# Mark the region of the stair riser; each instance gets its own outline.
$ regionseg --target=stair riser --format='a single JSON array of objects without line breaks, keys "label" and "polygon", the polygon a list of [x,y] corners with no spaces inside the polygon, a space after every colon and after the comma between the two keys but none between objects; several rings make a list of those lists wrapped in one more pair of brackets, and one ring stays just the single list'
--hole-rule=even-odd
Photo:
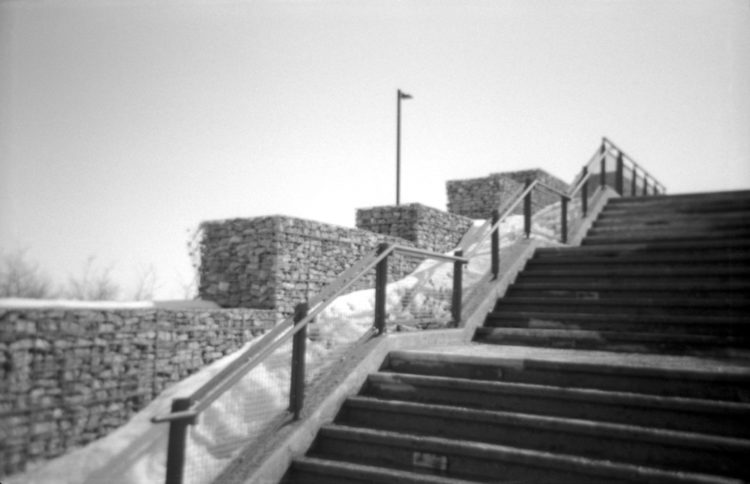
[{"label": "stair riser", "polygon": [[704,340],[681,335],[659,335],[658,341],[654,341],[655,334],[645,334],[616,332],[612,333],[598,333],[586,336],[553,334],[549,335],[533,334],[529,335],[517,334],[507,334],[495,331],[491,333],[478,333],[473,341],[480,343],[513,346],[526,346],[550,348],[649,354],[663,354],[723,357],[742,355],[750,359],[750,347],[745,340],[737,341],[729,337],[721,338],[709,337]]},{"label": "stair riser", "polygon": [[489,317],[484,327],[513,328],[548,329],[586,330],[593,331],[624,332],[644,332],[684,334],[699,334],[719,336],[730,336],[746,340],[750,339],[750,324],[745,326],[736,324],[717,325],[705,324],[654,324],[637,320],[629,323],[625,322],[613,322],[605,320],[588,322],[584,321],[566,321],[562,318],[558,319],[518,319]]},{"label": "stair riser", "polygon": [[553,315],[528,309],[521,311],[507,311],[490,313],[489,317],[495,320],[529,320],[558,322],[562,324],[580,324],[599,323],[651,325],[658,326],[674,324],[681,325],[699,325],[703,324],[721,326],[727,326],[732,325],[740,327],[750,325],[750,317],[745,315],[730,317],[716,316],[706,317],[691,315],[660,315],[647,318],[621,314],[609,316],[605,322],[599,315],[572,313],[564,313]]},{"label": "stair riser", "polygon": [[647,283],[651,280],[656,280],[663,284],[675,283],[704,284],[708,286],[722,287],[735,281],[741,282],[745,275],[742,271],[729,269],[716,271],[709,275],[702,271],[693,271],[688,268],[680,271],[672,271],[656,275],[646,270],[634,270],[623,268],[618,271],[608,269],[580,271],[570,270],[562,270],[550,271],[546,270],[526,271],[519,274],[517,281],[533,283],[576,284],[580,283],[587,284],[601,281],[607,284],[618,282],[633,283],[643,281]]},{"label": "stair riser", "polygon": [[[501,461],[494,456],[445,454],[443,449],[417,445],[403,446],[396,442],[375,442],[344,440],[320,436],[313,449],[312,454],[323,457],[333,457],[346,461],[364,463],[372,465],[380,465],[419,472],[420,468],[413,465],[415,452],[430,453],[447,457],[448,471],[444,476],[468,479],[475,479],[491,482],[564,482],[601,483],[603,475],[593,476],[557,469],[552,469],[519,462]],[[425,469],[424,473],[431,473]]]},{"label": "stair riser", "polygon": [[525,368],[496,365],[479,365],[455,362],[438,362],[427,360],[405,359],[391,357],[384,369],[395,372],[412,374],[442,376],[480,380],[512,382],[630,392],[666,396],[679,396],[734,401],[740,401],[750,398],[750,382],[739,380],[718,381],[714,379],[706,380],[673,376],[668,371],[658,375],[640,374],[634,371],[628,373],[618,372],[602,372],[549,368],[532,368],[527,361]]},{"label": "stair riser", "polygon": [[362,394],[377,398],[433,404],[453,405],[462,407],[581,419],[687,431],[729,436],[743,436],[750,432],[750,411],[742,414],[729,413],[722,409],[711,411],[687,411],[631,404],[613,397],[608,401],[597,401],[590,399],[563,398],[550,392],[546,393],[543,388],[534,392],[530,391],[514,393],[510,390],[502,392],[477,391],[458,385],[451,387],[430,386],[426,384],[402,383],[390,381],[369,381]]},{"label": "stair riser", "polygon": [[747,197],[703,199],[664,199],[660,200],[644,198],[623,197],[610,199],[605,208],[606,211],[615,210],[626,210],[631,213],[638,210],[645,211],[683,210],[698,211],[731,210],[750,210],[750,201]]},{"label": "stair riser", "polygon": [[629,206],[641,204],[664,203],[672,201],[690,201],[696,203],[704,203],[710,201],[717,201],[726,200],[735,201],[744,200],[750,203],[750,190],[733,190],[729,191],[699,193],[651,195],[646,197],[625,197],[611,198],[608,204],[615,205],[627,205]]},{"label": "stair riser", "polygon": [[726,273],[730,274],[750,272],[750,260],[734,260],[712,261],[708,262],[701,260],[690,261],[686,260],[676,261],[632,261],[625,259],[595,260],[582,260],[577,262],[564,260],[532,260],[527,262],[523,272],[551,271],[556,272],[561,271],[592,272],[618,272],[622,270],[629,272],[641,271],[645,276],[658,277],[672,273],[683,273],[704,274],[708,276],[718,273]]},{"label": "stair riser", "polygon": [[[567,302],[557,302],[553,299],[549,299],[544,304],[536,303],[533,308],[535,312],[551,314],[550,318],[554,319],[554,315],[560,313],[572,313],[595,314],[605,317],[610,314],[620,314],[644,316],[659,315],[705,315],[740,316],[747,313],[747,305],[727,306],[720,302],[713,304],[711,300],[693,300],[692,303],[705,302],[706,306],[690,305],[650,306],[652,305],[635,306],[608,304],[596,304],[607,302],[602,299],[594,301],[580,299]],[[498,301],[495,307],[496,312],[509,311],[518,312],[529,308],[529,304],[522,302],[515,303],[512,297]]]},{"label": "stair riser", "polygon": [[637,282],[599,279],[593,282],[585,283],[581,282],[564,284],[557,284],[553,281],[547,282],[523,282],[523,277],[519,276],[517,281],[510,286],[509,290],[528,291],[565,291],[571,294],[588,293],[622,292],[627,294],[640,291],[644,291],[651,294],[664,292],[687,293],[694,295],[709,294],[722,294],[741,295],[750,294],[750,283],[743,281],[732,281],[732,284],[726,284],[718,288],[713,285],[703,283],[699,281],[688,282],[672,281],[666,282],[661,280],[651,281],[646,280]]},{"label": "stair riser", "polygon": [[712,204],[704,206],[688,205],[656,206],[623,207],[611,205],[606,207],[601,213],[601,220],[611,220],[615,219],[632,220],[673,219],[677,220],[690,219],[697,220],[704,219],[729,220],[739,217],[743,214],[750,212],[750,206],[746,204]]},{"label": "stair riser", "polygon": [[673,467],[700,472],[707,471],[740,475],[750,475],[736,449],[716,449],[695,447],[688,441],[667,441],[655,442],[636,437],[622,438],[605,429],[588,428],[591,433],[581,432],[579,427],[562,425],[551,427],[541,423],[529,422],[527,418],[518,420],[499,418],[477,420],[460,418],[449,418],[444,415],[431,415],[423,413],[391,412],[373,408],[365,409],[346,405],[342,410],[337,422],[350,426],[358,426],[454,439],[473,441],[552,452],[564,449],[564,453],[658,467]]},{"label": "stair riser", "polygon": [[730,254],[724,253],[705,254],[699,253],[680,253],[645,255],[647,254],[629,254],[625,253],[615,254],[604,254],[596,256],[581,256],[573,255],[566,257],[535,256],[527,262],[526,267],[567,266],[571,265],[598,266],[614,264],[651,265],[667,266],[688,264],[715,265],[741,265],[745,267],[750,266],[750,251],[743,253]]},{"label": "stair riser", "polygon": [[665,231],[662,233],[656,233],[656,231],[645,231],[616,234],[600,234],[592,230],[581,243],[585,246],[594,245],[616,244],[643,243],[651,244],[655,243],[679,241],[692,241],[711,240],[717,237],[730,238],[747,238],[750,234],[750,230],[723,231],[719,233],[691,232],[675,232]]},{"label": "stair riser", "polygon": [[591,230],[588,234],[610,234],[615,235],[626,234],[636,232],[652,231],[656,233],[671,231],[688,233],[697,232],[704,232],[720,234],[724,232],[732,232],[745,230],[748,226],[747,220],[737,220],[735,221],[709,222],[700,221],[692,222],[685,221],[675,222],[660,222],[638,223],[631,221],[625,221],[605,223],[595,222],[592,226]]},{"label": "stair riser", "polygon": [[[615,210],[609,209],[600,213],[595,223],[604,225],[612,223],[632,222],[635,223],[664,222],[692,222],[696,220],[695,214],[666,213],[662,213],[647,211],[631,212],[627,210]],[[745,211],[735,211],[714,213],[710,216],[712,221],[729,221],[746,220],[750,219],[750,210]]]},{"label": "stair riser", "polygon": [[570,290],[558,289],[530,289],[511,287],[507,293],[507,297],[529,297],[570,300],[589,300],[635,298],[665,298],[714,299],[728,300],[733,299],[740,303],[748,304],[745,295],[749,291],[745,288],[738,288],[734,291],[720,290],[713,291],[690,288],[691,289],[677,290],[649,289],[645,287],[642,291],[636,290],[596,290],[583,288]]},{"label": "stair riser", "polygon": [[628,254],[641,255],[655,255],[688,254],[692,253],[699,254],[728,251],[735,252],[739,251],[747,253],[750,248],[750,239],[715,240],[707,239],[698,241],[678,241],[651,243],[627,243],[596,246],[597,245],[571,247],[539,248],[535,251],[535,257],[568,257],[572,255]]}]

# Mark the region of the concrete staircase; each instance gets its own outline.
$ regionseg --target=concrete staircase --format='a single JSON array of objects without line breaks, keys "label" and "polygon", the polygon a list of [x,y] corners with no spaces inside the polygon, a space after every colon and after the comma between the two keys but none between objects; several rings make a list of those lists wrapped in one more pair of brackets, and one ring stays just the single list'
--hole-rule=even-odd
[{"label": "concrete staircase", "polygon": [[517,344],[549,347],[722,356],[750,355],[749,297],[750,281],[750,191],[713,194],[614,199],[609,202],[579,248],[539,249],[504,298],[498,301],[485,326],[477,332],[477,340],[488,343]]},{"label": "concrete staircase", "polygon": [[612,199],[579,248],[539,249],[470,344],[446,348],[392,351],[379,372],[371,374],[359,394],[346,400],[334,422],[322,428],[307,455],[294,461],[285,478],[286,482],[361,482],[436,483],[459,482],[624,482],[705,483],[750,482],[750,375],[747,289],[750,284],[750,192]]}]

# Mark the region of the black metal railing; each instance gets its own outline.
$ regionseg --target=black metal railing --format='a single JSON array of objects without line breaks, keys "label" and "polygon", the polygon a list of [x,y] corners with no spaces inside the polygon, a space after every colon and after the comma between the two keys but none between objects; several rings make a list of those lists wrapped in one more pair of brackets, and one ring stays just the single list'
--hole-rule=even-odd
[{"label": "black metal railing", "polygon": [[389,258],[395,254],[444,261],[453,262],[453,285],[451,299],[451,312],[454,326],[459,324],[461,317],[462,285],[462,267],[469,261],[461,256],[461,251],[448,255],[399,245],[383,243],[376,250],[345,271],[316,296],[297,305],[293,315],[275,327],[241,355],[188,397],[173,400],[171,413],[151,420],[155,423],[169,422],[170,426],[167,454],[166,482],[170,484],[183,482],[186,454],[187,428],[196,422],[198,416],[245,375],[259,365],[279,347],[291,340],[290,385],[288,410],[297,420],[304,406],[306,341],[308,325],[334,300],[363,278],[371,269],[375,268],[375,304],[372,331],[375,336],[386,331],[386,296]]},{"label": "black metal railing", "polygon": [[[453,264],[451,304],[451,316],[456,327],[460,324],[462,315],[462,282],[463,266],[476,255],[482,243],[491,237],[491,261],[489,269],[491,279],[498,279],[500,267],[500,226],[523,203],[523,231],[526,239],[532,235],[532,197],[535,192],[543,190],[560,197],[560,242],[564,244],[568,242],[569,204],[580,194],[581,217],[587,216],[589,199],[598,191],[610,184],[620,195],[625,195],[625,171],[628,167],[631,173],[630,196],[665,193],[664,186],[608,139],[603,137],[602,143],[566,193],[537,180],[529,180],[502,204],[493,210],[487,223],[488,227],[465,255],[460,250],[451,255],[440,254],[424,250],[390,244],[382,244],[374,251],[343,272],[317,295],[297,305],[293,314],[275,327],[188,397],[175,399],[169,414],[151,419],[155,423],[166,422],[170,423],[166,473],[166,482],[170,484],[182,484],[186,457],[185,450],[188,426],[195,424],[199,415],[284,344],[291,342],[290,380],[287,410],[295,419],[299,418],[304,406],[306,369],[305,362],[308,325],[332,302],[359,281],[371,270],[375,270],[374,286],[375,290],[374,314],[370,332],[374,337],[386,331],[386,294],[390,257],[396,254],[439,260]],[[599,181],[594,190],[589,189],[596,176],[592,166],[599,169]],[[613,172],[607,172],[607,165],[613,159],[615,164]],[[638,175],[644,183],[638,187]]]},{"label": "black metal railing", "polygon": [[[626,196],[624,177],[626,165],[629,165],[631,172],[631,188],[628,196],[660,195],[666,192],[665,187],[643,168],[607,138],[602,138],[602,142],[590,160],[583,168],[567,193],[556,189],[538,180],[526,180],[524,186],[492,212],[489,229],[475,245],[477,248],[487,237],[491,237],[491,272],[493,280],[498,277],[500,265],[500,228],[503,221],[516,210],[519,204],[523,201],[524,234],[527,239],[531,236],[532,216],[532,197],[535,190],[544,190],[560,197],[560,242],[564,244],[568,242],[569,203],[580,193],[581,217],[587,217],[589,200],[595,194],[588,188],[594,175],[590,168],[596,165],[599,169],[599,183],[595,189],[601,189],[606,186],[611,186],[621,196]],[[608,177],[607,167],[609,159],[615,159],[614,177]],[[639,188],[637,181],[639,172],[644,184]],[[466,256],[470,258],[475,254],[471,253]]]}]

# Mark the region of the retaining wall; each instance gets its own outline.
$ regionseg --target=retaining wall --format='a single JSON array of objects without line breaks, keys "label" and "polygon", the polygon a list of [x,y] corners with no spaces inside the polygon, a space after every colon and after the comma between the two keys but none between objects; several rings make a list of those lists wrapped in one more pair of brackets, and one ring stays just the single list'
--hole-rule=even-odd
[{"label": "retaining wall", "polygon": [[445,253],[456,247],[463,236],[473,224],[472,218],[446,212],[417,203],[407,205],[374,207],[358,209],[356,213],[356,226],[361,229],[381,234],[399,237],[414,243],[416,247],[440,253]]},{"label": "retaining wall", "polygon": [[[199,273],[199,294],[202,299],[210,300],[224,307],[242,307],[274,309],[282,316],[292,314],[295,305],[316,294],[341,273],[368,254],[374,251],[382,241],[413,247],[414,243],[404,239],[362,230],[342,227],[292,217],[272,216],[266,217],[206,222],[202,225],[201,262]],[[392,279],[402,277],[414,270],[418,261],[398,256],[390,257],[389,269]],[[351,289],[373,288],[374,270]]]},{"label": "retaining wall", "polygon": [[[522,187],[527,179],[538,180],[560,191],[566,192],[569,188],[567,183],[541,169],[490,174],[488,177],[447,181],[446,185],[448,200],[448,212],[461,215],[475,219],[485,219],[490,217],[493,210]],[[560,196],[543,189],[533,191],[532,200],[532,211],[534,212],[550,204],[560,200]],[[523,212],[523,205],[519,204],[514,213],[519,214]]]},{"label": "retaining wall", "polygon": [[126,422],[165,388],[239,348],[246,342],[273,326],[277,317],[273,311],[239,309],[220,310],[113,309],[109,310],[31,309],[0,309],[0,430],[0,475],[20,472],[28,462],[51,458],[104,436]]}]

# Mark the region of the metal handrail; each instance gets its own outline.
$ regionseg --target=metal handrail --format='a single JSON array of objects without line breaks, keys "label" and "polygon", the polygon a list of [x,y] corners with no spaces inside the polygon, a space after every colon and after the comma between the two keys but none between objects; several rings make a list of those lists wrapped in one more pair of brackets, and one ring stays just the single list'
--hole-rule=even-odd
[{"label": "metal handrail", "polygon": [[[292,390],[290,397],[290,410],[294,412],[295,418],[299,417],[303,400],[299,387],[304,381],[304,343],[307,325],[338,297],[372,269],[376,268],[376,314],[372,331],[383,333],[385,324],[385,295],[388,257],[392,254],[401,254],[454,262],[453,319],[460,319],[461,291],[461,265],[470,262],[459,251],[454,256],[396,244],[382,244],[376,252],[368,254],[343,272],[332,282],[306,302],[297,306],[295,313],[266,333],[261,339],[186,398],[173,400],[172,413],[153,417],[150,422],[157,423],[170,422],[170,438],[168,446],[167,482],[181,482],[184,463],[185,430],[187,425],[194,423],[198,415],[282,345],[293,339]],[[296,356],[301,351],[301,362],[295,364]],[[379,315],[378,307],[382,308]]]},{"label": "metal handrail", "polygon": [[549,185],[539,181],[536,185],[562,197],[566,198],[569,200],[571,198],[569,194],[564,193],[561,191],[554,188]]},{"label": "metal handrail", "polygon": [[255,344],[194,392],[188,397],[193,403],[190,410],[172,413],[151,419],[155,424],[196,415],[216,400],[225,390],[260,363],[265,357],[287,341],[312,320],[340,295],[380,262],[393,253],[398,253],[454,262],[469,263],[467,258],[442,254],[395,244],[388,244],[388,249],[379,253],[371,253],[356,264],[345,271],[335,280],[314,296],[306,303],[313,308],[300,321],[294,322],[295,316],[290,316],[267,333]]},{"label": "metal handrail", "polygon": [[646,170],[611,140],[603,136],[602,141],[602,147],[606,150],[612,149],[617,152],[618,156],[622,156],[623,161],[627,161],[632,165],[634,173],[634,178],[636,175],[635,173],[637,169],[643,174],[644,180],[652,180],[658,193],[666,193],[666,189],[663,184],[656,179],[653,175]]},{"label": "metal handrail", "polygon": [[531,231],[531,193],[537,189],[544,189],[561,197],[561,241],[567,244],[567,204],[576,194],[581,192],[583,216],[587,213],[588,183],[594,174],[590,167],[598,162],[601,166],[600,178],[605,185],[606,157],[611,149],[617,152],[616,184],[621,195],[624,160],[633,165],[633,188],[630,194],[636,194],[636,170],[640,168],[644,178],[643,195],[648,194],[648,179],[652,180],[654,193],[665,187],[607,138],[602,138],[602,143],[592,157],[584,166],[578,178],[567,193],[556,189],[538,180],[528,180],[515,194],[493,210],[491,219],[485,224],[490,226],[475,243],[473,248],[464,258],[460,250],[454,255],[441,254],[421,249],[393,244],[381,244],[376,251],[367,255],[341,273],[338,277],[309,299],[295,308],[295,313],[274,327],[258,341],[186,398],[174,399],[171,414],[153,417],[151,421],[155,423],[170,422],[167,465],[167,482],[181,482],[185,455],[186,427],[196,421],[197,416],[238,381],[259,365],[272,353],[285,343],[293,340],[290,409],[298,419],[303,405],[304,357],[307,326],[340,295],[358,281],[369,271],[375,268],[375,317],[372,332],[380,335],[385,329],[385,295],[389,255],[397,253],[454,262],[452,313],[456,323],[460,322],[462,265],[468,263],[488,237],[492,237],[492,275],[495,280],[499,273],[499,240],[500,224],[524,201],[524,230],[528,239]]},{"label": "metal handrail", "polygon": [[[466,257],[472,257],[479,248],[482,242],[483,242],[495,232],[499,229],[500,224],[513,212],[518,205],[534,188],[538,182],[538,180],[534,180],[528,185],[523,188],[512,200],[511,204],[503,211],[502,215],[498,215],[497,220],[493,217],[489,228],[474,244],[473,250],[468,253]],[[499,208],[494,210],[499,212]]]}]

